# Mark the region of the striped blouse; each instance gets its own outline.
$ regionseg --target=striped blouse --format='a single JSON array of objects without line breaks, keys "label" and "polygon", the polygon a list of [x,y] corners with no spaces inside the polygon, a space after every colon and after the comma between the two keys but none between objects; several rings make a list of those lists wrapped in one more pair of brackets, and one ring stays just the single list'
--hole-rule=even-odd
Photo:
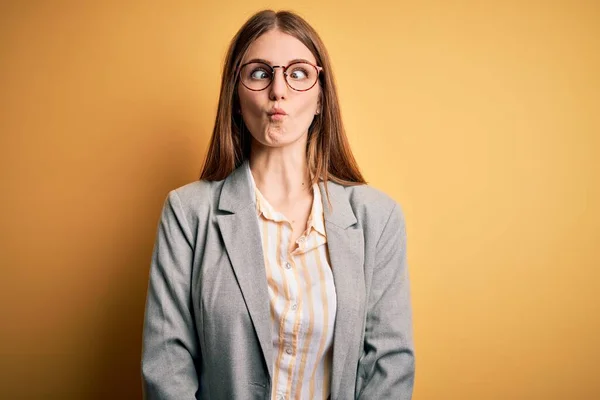
[{"label": "striped blouse", "polygon": [[289,252],[292,233],[291,225],[284,215],[276,211],[262,195],[251,177],[255,192],[268,286],[272,326],[273,364],[272,400],[311,399],[327,399],[330,394],[330,389],[333,333],[336,310],[336,296],[332,272],[329,261],[320,190],[317,184],[313,185],[314,198],[306,229],[294,244],[293,250]]}]

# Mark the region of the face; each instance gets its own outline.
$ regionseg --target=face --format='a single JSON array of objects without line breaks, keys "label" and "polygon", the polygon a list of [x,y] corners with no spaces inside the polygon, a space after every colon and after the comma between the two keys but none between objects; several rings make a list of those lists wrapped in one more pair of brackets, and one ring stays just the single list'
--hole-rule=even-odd
[{"label": "face", "polygon": [[[294,90],[287,85],[284,77],[282,68],[275,68],[275,75],[272,82],[266,89],[259,91],[252,91],[239,82],[237,88],[243,119],[255,142],[267,147],[281,147],[302,141],[306,141],[309,127],[319,109],[320,84],[318,82],[311,89],[302,92]],[[288,66],[292,60],[303,59],[316,66],[316,60],[312,53],[304,44],[294,37],[276,30],[271,30],[261,36],[252,43],[242,61],[242,65],[254,59],[266,60],[270,66]],[[286,115],[270,115],[274,108],[281,108]],[[259,70],[253,75],[259,78],[264,77],[264,71]],[[292,75],[291,80],[302,75]],[[287,74],[295,74],[290,69]]]}]

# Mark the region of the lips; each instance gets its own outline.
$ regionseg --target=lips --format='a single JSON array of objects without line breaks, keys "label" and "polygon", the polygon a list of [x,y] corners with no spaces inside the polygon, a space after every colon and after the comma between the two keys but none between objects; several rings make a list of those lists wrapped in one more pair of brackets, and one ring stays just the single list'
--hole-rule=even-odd
[{"label": "lips", "polygon": [[268,113],[269,116],[278,115],[287,115],[287,112],[284,112],[286,111],[280,108],[272,108]]},{"label": "lips", "polygon": [[287,116],[288,115],[282,114],[270,114],[268,118],[272,121],[283,121]]}]

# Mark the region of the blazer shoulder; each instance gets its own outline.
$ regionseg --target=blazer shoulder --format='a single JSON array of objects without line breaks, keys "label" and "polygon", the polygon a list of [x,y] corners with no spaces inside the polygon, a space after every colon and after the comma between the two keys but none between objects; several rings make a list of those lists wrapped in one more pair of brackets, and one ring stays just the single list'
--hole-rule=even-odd
[{"label": "blazer shoulder", "polygon": [[223,181],[212,181],[198,180],[186,184],[171,190],[168,195],[168,200],[176,203],[177,206],[181,208],[188,220],[192,220],[200,214],[206,214],[217,208],[219,196]]},{"label": "blazer shoulder", "polygon": [[353,208],[364,208],[374,212],[382,213],[388,215],[394,207],[400,207],[400,204],[385,192],[372,186],[365,184],[352,186],[345,186],[345,190],[348,195],[350,203],[352,204]]},{"label": "blazer shoulder", "polygon": [[404,215],[402,205],[385,192],[372,186],[365,184],[353,186],[344,186],[345,190],[354,213],[360,223],[371,232],[380,232],[392,219],[394,225],[404,225]]}]

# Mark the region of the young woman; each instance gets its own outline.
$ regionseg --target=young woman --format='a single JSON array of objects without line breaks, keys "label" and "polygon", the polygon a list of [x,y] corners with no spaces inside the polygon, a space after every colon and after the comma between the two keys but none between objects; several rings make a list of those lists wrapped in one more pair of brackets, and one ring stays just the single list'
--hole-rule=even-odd
[{"label": "young woman", "polygon": [[152,259],[144,325],[142,367],[144,394],[147,399],[403,399],[411,399],[415,368],[404,218],[399,206],[390,197],[366,184],[358,168],[345,135],[331,65],[326,49],[314,29],[295,13],[264,11],[255,14],[244,24],[231,43],[225,63],[216,122],[201,179],[170,192],[163,208]]}]

